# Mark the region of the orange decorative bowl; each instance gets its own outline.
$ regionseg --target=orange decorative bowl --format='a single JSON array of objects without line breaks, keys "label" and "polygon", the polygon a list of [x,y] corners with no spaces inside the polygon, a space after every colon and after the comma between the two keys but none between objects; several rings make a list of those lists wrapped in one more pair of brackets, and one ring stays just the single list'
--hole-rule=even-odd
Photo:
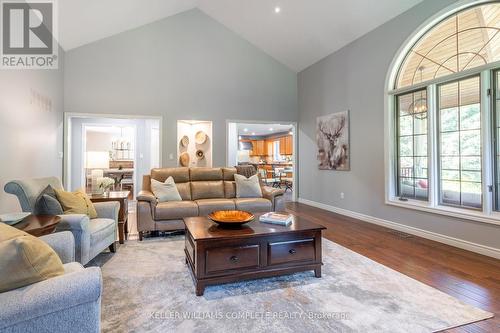
[{"label": "orange decorative bowl", "polygon": [[235,210],[222,210],[218,211],[215,211],[208,215],[209,219],[222,226],[229,227],[234,227],[242,225],[251,221],[254,219],[254,215],[250,213],[245,211]]}]

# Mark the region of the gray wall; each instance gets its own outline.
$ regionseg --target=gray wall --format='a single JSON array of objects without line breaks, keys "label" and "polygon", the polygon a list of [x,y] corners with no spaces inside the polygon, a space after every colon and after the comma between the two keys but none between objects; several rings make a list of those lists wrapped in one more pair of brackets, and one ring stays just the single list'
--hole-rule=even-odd
[{"label": "gray wall", "polygon": [[[63,67],[64,51],[59,49],[59,70],[0,70],[0,213],[19,211],[20,207],[15,197],[2,191],[5,183],[14,179],[51,176],[62,177],[62,158],[58,155],[62,150],[63,96]],[[51,101],[53,107],[49,108],[44,106],[42,100]],[[41,95],[42,99],[36,97]]]},{"label": "gray wall", "polygon": [[176,155],[176,120],[213,120],[213,151],[214,166],[225,165],[226,129],[226,119],[253,120],[296,121],[298,117],[297,102],[297,79],[296,74],[200,11],[195,9],[147,25],[67,52],[65,60],[65,112],[163,115],[163,166],[176,165],[177,161],[167,159],[170,153]]},{"label": "gray wall", "polygon": [[[385,205],[384,185],[384,106],[384,85],[391,61],[402,44],[424,21],[440,10],[453,2],[448,0],[425,1],[324,59],[298,74],[299,104],[299,196],[303,198],[364,214],[485,245],[500,248],[500,227],[489,224],[451,218]],[[315,134],[315,122],[317,116],[341,111],[350,109],[351,167],[350,172],[321,171],[317,169]],[[345,200],[340,200],[340,192],[345,192]]]}]

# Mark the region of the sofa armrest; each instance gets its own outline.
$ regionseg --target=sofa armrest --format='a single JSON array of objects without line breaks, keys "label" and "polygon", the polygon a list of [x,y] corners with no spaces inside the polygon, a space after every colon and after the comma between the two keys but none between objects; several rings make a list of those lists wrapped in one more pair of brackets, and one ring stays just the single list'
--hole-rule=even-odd
[{"label": "sofa armrest", "polygon": [[277,188],[275,188],[267,186],[263,186],[262,189],[262,193],[264,198],[268,199],[273,202],[277,196],[283,195],[285,192],[285,190]]},{"label": "sofa armrest", "polygon": [[74,237],[72,233],[68,231],[64,231],[62,232],[58,232],[43,236],[39,237],[46,243],[57,253],[63,264],[75,261],[75,242]]},{"label": "sofa armrest", "polygon": [[151,203],[152,205],[156,205],[157,203],[157,199],[154,194],[150,191],[143,190],[139,192],[137,196],[137,201],[146,201]]},{"label": "sofa armrest", "polygon": [[75,230],[82,231],[88,231],[89,225],[89,217],[84,214],[66,214],[64,215],[60,215],[61,221],[57,226],[57,230],[66,230],[71,231]]},{"label": "sofa armrest", "polygon": [[93,203],[95,208],[97,212],[98,218],[102,218],[113,219],[114,221],[118,221],[118,216],[120,208],[120,202],[116,201],[112,201],[108,202],[99,202]]},{"label": "sofa armrest", "polygon": [[[31,285],[6,292],[0,294],[0,331],[10,327],[15,331],[15,327],[30,327],[35,331],[47,330],[47,327],[36,327],[36,322],[43,323],[40,319],[46,316],[57,317],[57,313],[61,312],[62,320],[74,319],[75,323],[81,320],[95,320],[95,323],[87,323],[87,325],[99,325],[100,305],[102,286],[101,269],[97,267],[91,267],[79,271],[48,279]],[[71,308],[75,309],[75,318],[67,318],[67,311]],[[84,317],[76,308],[85,306]]]},{"label": "sofa armrest", "polygon": [[263,197],[271,201],[273,209],[273,211],[283,211],[284,209],[284,204],[283,195],[285,192],[285,190],[271,187],[267,186],[262,186],[262,191]]},{"label": "sofa armrest", "polygon": [[83,214],[70,214],[66,215],[60,215],[62,221],[56,226],[56,231],[69,231],[73,234],[75,243],[75,260],[80,263],[85,264],[89,261],[90,237],[90,233],[89,226],[90,221],[88,216]]}]

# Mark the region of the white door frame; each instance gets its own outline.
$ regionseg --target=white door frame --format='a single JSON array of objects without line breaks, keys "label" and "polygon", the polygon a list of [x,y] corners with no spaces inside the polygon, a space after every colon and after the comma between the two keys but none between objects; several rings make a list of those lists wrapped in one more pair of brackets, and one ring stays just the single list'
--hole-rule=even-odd
[{"label": "white door frame", "polygon": [[[64,112],[63,137],[64,156],[63,171],[63,184],[66,189],[71,189],[71,158],[72,154],[71,143],[72,145],[71,136],[72,131],[71,126],[71,120],[74,118],[95,118],[118,119],[150,119],[159,121],[159,159],[162,164],[162,146],[163,118],[162,116],[146,115],[122,115],[114,114],[92,113],[82,113]],[[136,134],[136,145],[138,140],[138,139]]]},{"label": "white door frame", "polygon": [[298,201],[298,165],[297,161],[298,151],[298,126],[297,122],[289,121],[266,121],[256,120],[226,119],[226,147],[225,151],[226,157],[226,166],[230,166],[229,163],[230,163],[228,154],[229,140],[229,123],[267,124],[275,124],[288,125],[292,126],[293,130],[293,153],[292,157],[293,169],[293,175],[292,179],[293,183],[292,197],[292,201],[294,202]]}]

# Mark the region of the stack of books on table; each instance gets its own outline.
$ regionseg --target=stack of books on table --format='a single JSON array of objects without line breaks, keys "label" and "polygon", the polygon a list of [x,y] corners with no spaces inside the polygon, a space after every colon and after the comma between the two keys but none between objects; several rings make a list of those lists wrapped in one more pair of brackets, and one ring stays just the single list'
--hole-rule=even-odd
[{"label": "stack of books on table", "polygon": [[261,215],[259,218],[259,221],[265,223],[275,224],[287,226],[291,224],[293,220],[293,216],[289,214],[281,214],[272,212]]}]

